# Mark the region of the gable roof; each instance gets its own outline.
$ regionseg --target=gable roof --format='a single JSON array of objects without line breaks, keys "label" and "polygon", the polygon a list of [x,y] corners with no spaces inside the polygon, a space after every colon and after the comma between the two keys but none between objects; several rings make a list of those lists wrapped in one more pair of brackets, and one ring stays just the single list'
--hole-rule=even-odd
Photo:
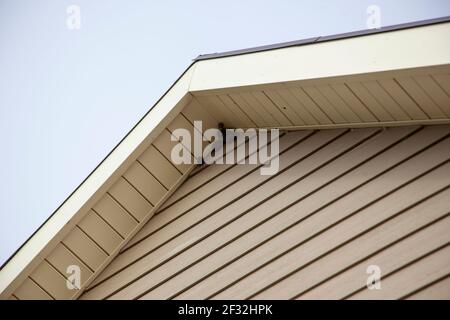
[{"label": "gable roof", "polygon": [[[58,268],[55,252],[59,249],[87,266],[91,274],[80,290],[88,285],[127,242],[186,178],[194,167],[169,167],[165,170],[160,170],[166,163],[172,129],[179,127],[192,128],[192,120],[202,120],[210,127],[216,127],[220,121],[229,127],[243,127],[295,129],[305,129],[449,123],[450,111],[448,101],[450,93],[450,17],[415,23],[336,36],[322,37],[300,41],[225,53],[199,56],[139,122],[102,162],[36,232],[3,266],[0,272],[0,290],[2,298],[8,297],[27,281],[34,285],[39,281],[29,275],[48,279],[53,274],[64,277],[63,268]],[[99,212],[98,205],[107,197],[114,198],[111,193],[116,194],[122,209],[135,221],[135,225],[120,236],[106,252],[101,243],[102,235],[88,233],[94,216],[112,223]],[[163,187],[158,194],[142,195],[134,185],[129,190],[127,176],[135,180],[134,166],[144,166],[155,188]],[[128,208],[122,204],[131,196],[143,198],[141,208]],[[94,248],[89,254],[91,266],[81,256],[87,245],[81,246],[83,240]],[[60,288],[53,288],[57,299]],[[62,298],[75,298],[81,291],[75,295]],[[145,167],[145,159],[152,159]]]},{"label": "gable roof", "polygon": [[431,25],[450,21],[450,16],[441,17],[430,19],[399,24],[389,26],[385,26],[378,29],[368,29],[349,32],[325,36],[321,36],[298,40],[267,45],[236,50],[218,53],[202,54],[195,58],[194,61],[198,61],[226,57],[272,50],[283,48],[306,45],[335,40],[339,40],[373,34],[378,34],[386,32],[401,30],[418,27]]}]

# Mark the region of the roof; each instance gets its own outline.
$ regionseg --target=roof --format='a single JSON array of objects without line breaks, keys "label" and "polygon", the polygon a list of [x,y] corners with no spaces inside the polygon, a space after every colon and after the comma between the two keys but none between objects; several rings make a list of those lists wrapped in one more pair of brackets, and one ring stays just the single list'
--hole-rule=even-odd
[{"label": "roof", "polygon": [[304,39],[267,45],[248,48],[218,53],[202,54],[195,58],[194,61],[198,61],[239,55],[266,51],[289,47],[306,45],[328,41],[337,40],[368,35],[401,30],[417,27],[431,25],[450,21],[450,16],[445,16],[436,18],[417,21],[382,27],[377,29],[367,29],[325,36],[320,36]]},{"label": "roof", "polygon": [[[199,118],[214,128],[221,122],[230,127],[278,128],[292,130],[350,127],[389,126],[450,123],[449,97],[450,93],[450,17],[335,36],[322,37],[269,46],[198,57],[130,132],[52,215],[2,267],[0,274],[0,290],[2,298],[11,295],[32,273],[40,270],[41,266],[63,241],[74,233],[107,194],[125,192],[117,186],[144,155],[154,149],[163,155],[170,149],[170,136],[173,129],[182,126],[192,128],[192,121]],[[166,190],[147,207],[136,208],[136,224],[99,263],[92,267],[92,274],[84,286],[89,285],[127,242],[188,176],[192,168],[176,167],[176,179],[164,186]],[[163,171],[150,165],[149,170],[160,184],[172,170]]]}]

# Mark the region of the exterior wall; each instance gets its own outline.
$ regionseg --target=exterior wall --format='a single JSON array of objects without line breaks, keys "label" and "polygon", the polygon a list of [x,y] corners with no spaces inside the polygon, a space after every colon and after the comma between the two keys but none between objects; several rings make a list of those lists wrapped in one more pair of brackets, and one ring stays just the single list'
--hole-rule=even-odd
[{"label": "exterior wall", "polygon": [[[223,123],[226,127],[261,128],[274,127],[286,130],[320,130],[325,129],[450,124],[450,63],[448,33],[450,26],[447,18],[443,23],[359,37],[332,38],[323,36],[313,45],[288,47],[249,54],[224,57],[220,59],[198,61],[184,73],[111,153],[0,270],[0,299],[75,299],[80,295],[157,211],[166,200],[178,187],[193,167],[172,167],[167,152],[171,150],[169,139],[173,128],[185,128],[193,132],[192,121],[203,120],[204,129]],[[216,191],[232,183],[242,171],[230,169],[233,175],[225,174],[206,187],[208,196],[194,195],[193,205],[207,203]],[[236,197],[235,202],[262,182],[256,179],[236,191],[220,201],[222,208],[208,207],[204,211],[214,216]],[[77,290],[67,290],[67,266],[80,265],[83,280]],[[194,246],[199,239],[193,239],[187,234],[177,238],[179,247],[172,248],[174,254],[188,245]],[[144,238],[158,237],[159,230],[141,232],[132,243]],[[182,206],[184,202],[180,200],[169,211],[181,210],[188,217],[192,216]],[[137,244],[135,249],[130,248],[131,261],[140,255]],[[144,269],[137,272],[139,277],[149,273]],[[179,227],[170,222],[167,226],[175,230]],[[125,261],[128,255],[121,255],[119,261]],[[170,240],[164,236],[161,246]],[[196,225],[209,220],[204,217]],[[166,224],[157,227],[166,230]],[[176,232],[167,232],[174,238]],[[250,173],[244,170],[242,177]],[[268,192],[268,200],[274,195]],[[192,181],[201,181],[194,176]],[[214,168],[210,172],[223,170]]]},{"label": "exterior wall", "polygon": [[[280,171],[275,176],[261,176],[257,165],[212,165],[196,171],[167,201],[158,212],[135,236],[81,297],[85,299],[311,299],[373,298],[392,299],[450,298],[449,276],[450,272],[450,151],[450,125],[437,126],[304,131],[286,133],[280,140]],[[367,290],[366,283],[368,278],[367,267],[377,265],[381,271],[381,290]]]}]

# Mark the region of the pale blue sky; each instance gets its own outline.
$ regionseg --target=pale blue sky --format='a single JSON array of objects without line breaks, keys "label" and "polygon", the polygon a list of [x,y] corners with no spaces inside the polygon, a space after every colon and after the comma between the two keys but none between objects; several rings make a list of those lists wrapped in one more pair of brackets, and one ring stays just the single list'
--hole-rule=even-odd
[{"label": "pale blue sky", "polygon": [[[0,0],[0,135],[3,140],[0,159],[0,263],[4,262],[44,221],[97,165],[165,91],[198,54],[224,51],[362,29],[366,27],[367,7],[373,3],[381,7],[381,22],[383,26],[450,15],[450,0],[431,0],[375,1],[357,0],[265,1],[261,0],[191,1],[63,0]],[[71,31],[66,27],[67,7],[74,4],[81,8],[81,30]]]}]

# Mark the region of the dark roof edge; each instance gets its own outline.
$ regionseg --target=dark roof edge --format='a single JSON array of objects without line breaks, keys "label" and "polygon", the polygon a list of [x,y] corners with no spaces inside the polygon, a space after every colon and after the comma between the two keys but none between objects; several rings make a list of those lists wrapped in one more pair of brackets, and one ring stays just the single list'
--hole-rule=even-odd
[{"label": "dark roof edge", "polygon": [[200,55],[192,61],[198,61],[247,54],[272,50],[289,47],[306,45],[316,43],[362,36],[406,29],[417,27],[430,25],[447,22],[450,22],[450,16],[436,18],[418,21],[394,25],[382,27],[378,29],[368,29],[327,36],[322,36],[299,40],[255,47],[218,53],[206,54]]}]

